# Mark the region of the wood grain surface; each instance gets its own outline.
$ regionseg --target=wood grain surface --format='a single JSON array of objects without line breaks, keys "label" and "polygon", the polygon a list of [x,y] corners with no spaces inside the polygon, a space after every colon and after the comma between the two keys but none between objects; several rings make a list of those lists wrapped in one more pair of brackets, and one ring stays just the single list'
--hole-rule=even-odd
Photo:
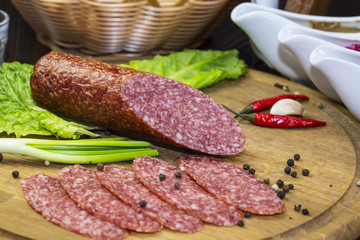
[{"label": "wood grain surface", "polygon": [[[272,216],[253,216],[245,221],[245,227],[222,227],[206,224],[203,231],[192,234],[179,233],[165,229],[157,233],[147,234],[132,232],[127,240],[144,239],[262,239],[266,238],[287,239],[356,239],[360,232],[358,220],[360,216],[360,188],[355,185],[359,178],[360,123],[346,109],[313,90],[273,75],[251,69],[246,76],[236,80],[225,81],[204,91],[218,102],[238,111],[254,100],[287,93],[273,86],[275,82],[288,85],[291,91],[308,95],[311,101],[303,102],[308,117],[328,122],[326,127],[294,129],[272,129],[255,126],[243,120],[239,120],[247,138],[246,148],[243,152],[235,156],[223,158],[241,167],[246,162],[257,171],[255,175],[261,179],[270,178],[271,184],[275,184],[278,179],[282,179],[286,184],[293,183],[296,188],[288,193],[284,200],[287,209],[285,213]],[[21,179],[41,172],[57,177],[57,171],[66,165],[55,164],[45,167],[42,162],[36,159],[18,155],[5,154],[0,166],[0,239],[84,239],[83,237],[62,229],[46,220],[29,206],[24,198],[21,188]],[[295,179],[283,172],[287,159],[292,158],[295,153],[299,153],[301,158],[293,168],[299,173]],[[159,148],[163,160],[176,164],[176,158],[186,153]],[[311,213],[306,216],[294,210],[294,206],[300,204]],[[306,177],[300,174],[303,168],[310,169],[310,175]],[[19,179],[14,179],[11,174],[15,169],[21,173]],[[115,164],[131,168],[131,161]],[[316,106],[320,101],[325,108],[320,109]],[[89,168],[95,169],[95,165],[84,165]]]}]

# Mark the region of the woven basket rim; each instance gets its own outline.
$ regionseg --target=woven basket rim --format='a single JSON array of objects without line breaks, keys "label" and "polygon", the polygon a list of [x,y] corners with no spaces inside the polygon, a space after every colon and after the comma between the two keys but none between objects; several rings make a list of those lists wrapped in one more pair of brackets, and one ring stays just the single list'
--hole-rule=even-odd
[{"label": "woven basket rim", "polygon": [[[148,4],[147,0],[141,0],[134,2],[119,2],[119,0],[11,0],[35,31],[39,40],[53,50],[64,49],[79,53],[83,51],[89,53],[122,56],[138,56],[151,52],[174,51],[187,47],[197,46],[215,29],[214,25],[229,16],[231,11],[226,7],[239,4],[245,0],[189,0],[181,6],[169,6],[168,2],[174,3],[179,0],[158,0],[162,7],[155,7]],[[62,8],[61,16],[55,11],[48,8]],[[123,55],[116,51],[124,51]],[[132,51],[142,51],[137,53]]]}]

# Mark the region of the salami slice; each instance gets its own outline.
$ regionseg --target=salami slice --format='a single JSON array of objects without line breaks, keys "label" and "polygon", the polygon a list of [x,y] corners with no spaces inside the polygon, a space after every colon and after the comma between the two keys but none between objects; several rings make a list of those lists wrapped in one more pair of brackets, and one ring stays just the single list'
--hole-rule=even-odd
[{"label": "salami slice", "polygon": [[[242,212],[234,207],[224,203],[214,197],[203,189],[192,179],[184,172],[180,171],[180,169],[161,160],[149,157],[142,157],[134,159],[133,166],[136,177],[155,194],[165,201],[188,213],[201,219],[206,222],[222,226],[232,226],[237,224],[243,217]],[[160,173],[166,175],[166,179],[162,181],[159,178]],[[177,172],[181,173],[181,177],[175,176]]]},{"label": "salami slice", "polygon": [[70,197],[82,208],[102,219],[110,222],[120,227],[139,232],[155,232],[161,230],[162,228],[161,224],[147,217],[143,214],[136,211],[128,205],[126,204],[105,188],[101,183],[97,176],[95,171],[79,166],[70,166],[62,169],[59,173],[59,179],[61,184]]},{"label": "salami slice", "polygon": [[45,218],[50,221],[68,230],[91,238],[100,239],[122,239],[128,235],[127,231],[111,223],[98,218],[77,206],[77,204],[66,194],[57,178],[52,177],[42,174],[38,174],[22,180],[22,188],[26,199],[31,206]]},{"label": "salami slice", "polygon": [[179,159],[179,167],[190,175],[201,186],[219,199],[244,211],[262,215],[270,215],[285,212],[285,206],[283,202],[271,188],[265,184],[255,176],[236,166],[228,162],[205,156],[188,156]]},{"label": "salami slice", "polygon": [[231,155],[236,154],[243,150],[245,143],[245,136],[238,122],[231,116],[229,112],[204,93],[183,83],[152,74],[67,54],[53,51],[41,58],[36,64],[30,81],[32,96],[39,106],[80,120],[93,122],[116,131],[152,141],[163,142],[177,146],[205,153],[217,155]]},{"label": "salami slice", "polygon": [[[148,216],[158,221],[166,227],[177,231],[189,233],[199,231],[203,229],[203,222],[199,219],[189,215],[163,201],[152,193],[141,183],[137,180],[132,170],[115,166],[106,167],[102,170],[97,172],[97,174],[102,183],[111,191],[125,202]],[[145,206],[140,206],[140,201],[145,201]]]}]

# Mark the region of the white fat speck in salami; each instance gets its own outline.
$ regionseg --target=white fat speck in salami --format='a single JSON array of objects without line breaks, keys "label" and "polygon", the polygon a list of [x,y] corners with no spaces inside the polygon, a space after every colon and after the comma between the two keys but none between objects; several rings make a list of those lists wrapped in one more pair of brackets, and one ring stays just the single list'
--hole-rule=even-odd
[{"label": "white fat speck in salami", "polygon": [[26,199],[30,205],[46,219],[62,227],[67,230],[95,239],[122,239],[128,235],[127,231],[109,222],[100,219],[80,208],[65,192],[57,178],[52,177],[42,174],[38,174],[22,180],[22,188]]},{"label": "white fat speck in salami", "polygon": [[71,166],[62,169],[59,173],[59,179],[61,184],[70,197],[82,208],[102,219],[117,225],[120,227],[139,232],[155,232],[161,230],[162,228],[161,224],[147,217],[143,214],[134,210],[134,209],[122,201],[103,186],[97,176],[95,171],[79,166]]},{"label": "white fat speck in salami", "polygon": [[[207,222],[217,225],[224,226],[232,226],[237,224],[239,220],[243,219],[243,215],[242,211],[219,200],[203,189],[189,176],[184,171],[179,179],[174,173],[181,172],[180,169],[159,159],[148,157],[138,157],[133,162],[133,166],[136,177],[157,196],[180,209]],[[159,175],[164,174],[166,175],[166,179],[160,182]]]},{"label": "white fat speck in salami", "polygon": [[200,185],[206,190],[221,200],[238,208],[244,211],[262,215],[269,215],[285,212],[285,206],[283,202],[271,188],[255,176],[236,166],[231,163],[206,156],[188,156],[179,159],[179,167],[187,173]]},{"label": "white fat speck in salami", "polygon": [[[199,231],[203,229],[203,222],[199,219],[189,215],[163,201],[152,193],[141,183],[137,180],[132,170],[115,166],[107,166],[102,170],[96,172],[103,185],[125,202],[134,208],[148,216],[158,221],[166,227],[176,231],[185,232],[189,233]],[[140,206],[140,201],[145,201],[146,203],[145,207]]]}]

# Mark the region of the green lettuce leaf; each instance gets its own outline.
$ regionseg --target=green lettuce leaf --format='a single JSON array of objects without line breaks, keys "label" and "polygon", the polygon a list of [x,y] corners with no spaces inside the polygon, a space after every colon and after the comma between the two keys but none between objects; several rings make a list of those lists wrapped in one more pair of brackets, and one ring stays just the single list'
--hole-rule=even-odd
[{"label": "green lettuce leaf", "polygon": [[179,81],[198,89],[208,87],[217,83],[225,79],[236,79],[247,73],[247,66],[244,61],[238,58],[238,51],[236,50],[223,51],[213,50],[200,50],[186,49],[180,52],[174,52],[166,56],[156,55],[152,60],[134,60],[129,62],[129,65],[120,65],[123,66],[155,74]]},{"label": "green lettuce leaf", "polygon": [[3,63],[0,69],[0,133],[5,132],[8,134],[13,134],[17,137],[29,135],[35,135],[56,136],[57,138],[76,139],[80,138],[81,135],[98,136],[88,130],[92,129],[87,126],[65,120],[48,111],[37,106],[31,95],[30,84],[30,77],[33,71],[33,66],[28,64],[21,64],[18,62],[13,62],[11,63]]}]

